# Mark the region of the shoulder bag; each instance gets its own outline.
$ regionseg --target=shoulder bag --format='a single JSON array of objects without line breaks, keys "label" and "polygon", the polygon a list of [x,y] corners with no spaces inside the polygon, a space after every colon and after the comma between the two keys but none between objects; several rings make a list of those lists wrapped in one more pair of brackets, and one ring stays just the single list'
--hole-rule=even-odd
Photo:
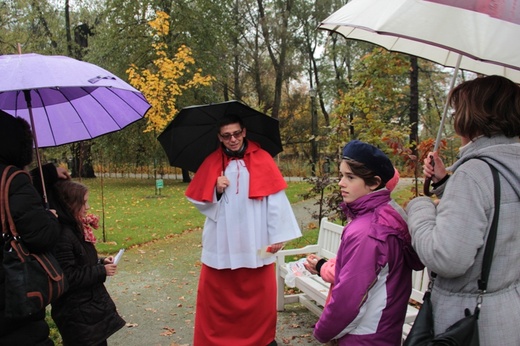
[{"label": "shoulder bag", "polygon": [[469,308],[464,310],[465,317],[448,327],[445,332],[435,336],[434,329],[434,319],[431,300],[431,292],[435,278],[438,275],[432,271],[428,289],[425,293],[423,299],[423,303],[403,346],[480,346],[478,327],[478,321],[482,300],[486,291],[496,239],[501,194],[500,191],[500,183],[497,170],[492,165],[488,164],[493,174],[494,188],[494,196],[495,210],[484,253],[481,276],[478,282],[479,293],[477,297],[477,304],[472,314]]},{"label": "shoulder bag", "polygon": [[50,252],[35,254],[30,252],[24,244],[22,237],[18,234],[10,211],[9,200],[9,187],[14,177],[19,174],[28,174],[24,171],[18,169],[8,177],[10,169],[15,166],[7,166],[2,175],[0,185],[0,208],[3,242],[3,268],[5,272],[5,317],[15,319],[24,318],[40,311],[63,294],[68,286],[62,269],[56,259]]}]

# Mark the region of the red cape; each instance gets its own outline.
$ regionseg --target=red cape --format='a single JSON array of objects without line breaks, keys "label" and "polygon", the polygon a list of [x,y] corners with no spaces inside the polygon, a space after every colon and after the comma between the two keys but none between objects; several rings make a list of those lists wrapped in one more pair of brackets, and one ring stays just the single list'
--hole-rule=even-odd
[{"label": "red cape", "polygon": [[[264,150],[255,142],[248,141],[248,145],[243,159],[250,175],[249,190],[249,198],[255,199],[259,199],[278,192],[287,188],[287,184],[275,162],[268,152]],[[220,147],[206,158],[197,171],[187,189],[185,195],[194,200],[202,202],[213,202],[214,192],[217,179],[222,173],[231,159],[224,153],[221,147]]]}]

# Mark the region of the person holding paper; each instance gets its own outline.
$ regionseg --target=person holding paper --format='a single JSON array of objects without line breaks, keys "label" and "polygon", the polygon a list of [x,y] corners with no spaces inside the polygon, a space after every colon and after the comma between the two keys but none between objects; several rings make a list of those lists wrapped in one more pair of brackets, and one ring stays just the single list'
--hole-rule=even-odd
[{"label": "person holding paper", "polygon": [[218,136],[221,146],[206,158],[195,175],[186,192],[186,196],[206,217],[202,239],[202,265],[198,289],[195,320],[194,346],[238,345],[243,346],[256,346],[277,345],[275,340],[277,315],[276,299],[275,256],[265,256],[267,251],[273,254],[280,250],[285,242],[301,236],[301,232],[284,190],[288,186],[272,157],[255,142],[246,140],[246,129],[238,116],[228,115],[217,124]]},{"label": "person holding paper", "polygon": [[55,255],[65,273],[69,286],[69,290],[52,305],[51,315],[57,326],[62,337],[64,346],[72,345],[77,346],[90,346],[107,345],[107,338],[124,326],[125,322],[118,313],[115,305],[104,285],[107,278],[116,274],[117,266],[114,262],[114,257],[99,257],[95,246],[96,239],[93,233],[93,228],[97,228],[97,218],[86,212],[89,208],[88,199],[88,190],[85,185],[71,180],[63,180],[55,183],[53,190],[55,201],[60,207],[61,212],[59,219],[62,226],[62,232],[55,250]]}]

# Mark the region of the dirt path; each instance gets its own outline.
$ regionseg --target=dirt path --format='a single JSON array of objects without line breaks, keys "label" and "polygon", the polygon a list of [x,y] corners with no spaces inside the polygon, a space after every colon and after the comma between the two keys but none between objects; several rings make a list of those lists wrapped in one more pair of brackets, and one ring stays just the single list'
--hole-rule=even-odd
[{"label": "dirt path", "polygon": [[[120,263],[118,274],[108,283],[107,287],[115,301],[120,312],[128,324],[109,339],[109,346],[173,346],[178,345],[187,346],[192,344],[196,291],[200,269],[201,241],[201,231],[199,230],[172,237],[127,250]],[[277,334],[276,338],[279,345],[322,345],[312,337],[312,327],[318,318],[300,305],[296,304],[287,307],[286,311],[278,313]],[[293,204],[293,209],[302,229],[307,227],[311,222],[318,224],[311,216],[311,210],[316,210],[315,199]],[[411,179],[401,179],[400,186],[413,184]]]},{"label": "dirt path", "polygon": [[[147,244],[140,247],[127,250],[120,263],[118,274],[109,281],[107,287],[115,301],[119,311],[128,324],[109,339],[109,345],[133,346],[154,345],[152,346],[192,345],[195,299],[200,268],[201,240],[201,231],[192,231],[163,240]],[[290,305],[285,311],[278,314],[277,339],[279,345],[322,345],[312,338],[312,327],[318,318],[300,305]],[[298,219],[302,225],[312,221],[308,211],[313,203],[309,201],[298,205],[295,210]]]}]

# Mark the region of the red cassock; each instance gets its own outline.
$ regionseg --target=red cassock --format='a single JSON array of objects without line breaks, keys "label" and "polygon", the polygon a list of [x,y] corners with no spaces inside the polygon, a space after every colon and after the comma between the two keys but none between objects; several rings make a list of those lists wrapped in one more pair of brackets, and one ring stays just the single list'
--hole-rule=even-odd
[{"label": "red cassock", "polygon": [[[275,339],[277,315],[276,308],[276,284],[274,263],[257,268],[217,269],[203,264],[198,287],[194,339],[193,346],[266,346]],[[243,160],[250,176],[248,198],[258,200],[287,188],[287,184],[271,156],[256,143],[249,141]],[[196,201],[213,203],[217,178],[222,175],[230,160],[220,148],[205,159],[186,191],[186,196]]]},{"label": "red cassock", "polygon": [[194,346],[266,346],[275,339],[277,315],[276,308],[276,291],[275,270],[274,263],[256,269],[242,268],[233,270],[229,269],[218,270],[204,265],[202,266],[200,282],[198,289],[195,322]]}]

